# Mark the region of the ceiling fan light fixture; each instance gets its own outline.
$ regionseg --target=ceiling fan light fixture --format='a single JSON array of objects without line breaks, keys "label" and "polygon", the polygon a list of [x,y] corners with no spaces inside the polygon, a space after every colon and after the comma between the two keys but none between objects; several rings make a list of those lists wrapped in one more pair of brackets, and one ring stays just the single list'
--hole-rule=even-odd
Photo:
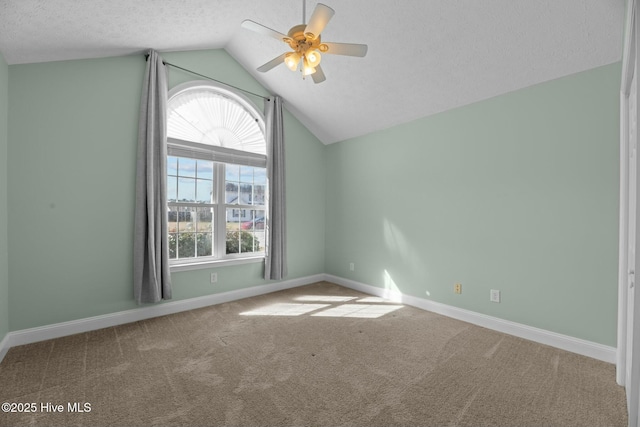
[{"label": "ceiling fan light fixture", "polygon": [[314,74],[316,72],[316,68],[310,65],[309,61],[308,61],[305,56],[303,62],[302,72],[303,76],[306,76]]},{"label": "ceiling fan light fixture", "polygon": [[318,66],[320,64],[321,60],[321,53],[315,50],[313,50],[308,52],[304,55],[309,65],[314,68]]},{"label": "ceiling fan light fixture", "polygon": [[296,71],[301,58],[299,54],[296,52],[290,52],[285,56],[284,61],[288,68],[293,71]]}]

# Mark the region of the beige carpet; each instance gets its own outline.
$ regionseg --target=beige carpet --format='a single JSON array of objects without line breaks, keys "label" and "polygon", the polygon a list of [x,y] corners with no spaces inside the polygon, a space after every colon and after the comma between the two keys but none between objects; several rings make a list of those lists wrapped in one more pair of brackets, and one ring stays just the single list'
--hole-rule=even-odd
[{"label": "beige carpet", "polygon": [[[0,425],[80,426],[224,426],[483,426],[627,426],[624,390],[615,384],[615,369],[612,365],[489,330],[407,306],[402,307],[332,284],[324,282],[268,295],[58,339],[12,348],[0,365],[0,402],[37,403],[36,414],[0,413]],[[90,412],[69,413],[68,403],[90,404]],[[65,407],[63,412],[47,413],[40,407],[48,402]]]}]

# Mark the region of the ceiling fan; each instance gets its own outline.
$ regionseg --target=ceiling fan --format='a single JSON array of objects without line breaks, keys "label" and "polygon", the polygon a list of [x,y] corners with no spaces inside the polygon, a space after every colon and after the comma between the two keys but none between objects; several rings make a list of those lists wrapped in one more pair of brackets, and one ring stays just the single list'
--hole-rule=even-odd
[{"label": "ceiling fan", "polygon": [[266,36],[272,37],[288,44],[292,51],[286,52],[256,69],[261,72],[267,72],[283,62],[293,71],[301,70],[303,78],[311,74],[314,83],[322,83],[326,78],[320,64],[322,54],[331,54],[364,57],[368,49],[367,45],[361,44],[321,42],[321,33],[335,13],[333,9],[321,3],[317,4],[311,16],[308,24],[304,24],[306,12],[306,1],[303,0],[303,24],[292,27],[286,35],[251,20],[244,20],[241,25],[245,28]]}]

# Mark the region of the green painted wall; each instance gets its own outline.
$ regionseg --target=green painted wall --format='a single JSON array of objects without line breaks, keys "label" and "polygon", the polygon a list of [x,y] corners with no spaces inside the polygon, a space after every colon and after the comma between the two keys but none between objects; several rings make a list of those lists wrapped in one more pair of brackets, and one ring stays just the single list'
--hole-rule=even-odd
[{"label": "green painted wall", "polygon": [[[9,66],[9,107],[8,168],[9,240],[10,328],[17,330],[124,310],[136,307],[132,295],[132,247],[137,121],[145,59],[139,56]],[[323,272],[324,264],[325,147],[290,115],[285,114],[288,191],[289,239],[289,279]],[[209,274],[214,269],[173,273],[174,300],[263,284],[261,264],[218,268],[219,285],[209,285]],[[238,86],[262,93],[266,91],[223,50],[163,54],[165,60]],[[178,70],[170,69],[170,86],[188,80],[199,79]]]},{"label": "green painted wall", "polygon": [[8,270],[8,255],[7,232],[8,221],[7,206],[7,147],[8,103],[8,67],[1,53],[0,55],[0,340],[1,342],[9,331],[9,293]]},{"label": "green painted wall", "polygon": [[[536,86],[382,131],[325,147],[292,116],[285,112],[287,156],[290,279],[325,272],[380,287],[396,288],[408,294],[607,345],[615,346],[616,308],[618,173],[618,100],[620,64],[613,64]],[[0,60],[0,340],[6,332],[135,308],[131,290],[134,187],[137,122],[144,56],[7,66]],[[173,273],[175,300],[263,284],[261,264]],[[267,92],[223,50],[163,53],[165,60],[261,94]],[[199,78],[170,68],[170,86]],[[488,302],[489,289],[501,289],[503,301],[499,304]],[[207,282],[211,271],[218,271],[219,283],[215,288]],[[463,283],[463,295],[452,294],[455,282]]]},{"label": "green painted wall", "polygon": [[[327,147],[326,273],[331,274],[485,314],[615,347],[616,343],[617,282],[619,91],[621,65],[613,64],[535,86]],[[502,290],[502,303],[489,302],[489,289]],[[452,288],[457,281],[463,284],[463,294],[455,295]],[[349,271],[349,262],[355,262],[355,271]]]}]

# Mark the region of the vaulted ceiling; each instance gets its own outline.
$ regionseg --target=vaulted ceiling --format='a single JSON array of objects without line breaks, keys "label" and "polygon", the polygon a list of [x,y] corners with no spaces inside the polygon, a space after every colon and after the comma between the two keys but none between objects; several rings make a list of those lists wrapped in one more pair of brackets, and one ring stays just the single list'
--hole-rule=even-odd
[{"label": "vaulted ceiling", "polygon": [[[0,50],[8,64],[14,64],[125,55],[143,52],[149,48],[164,51],[224,48],[267,89],[282,96],[288,109],[324,143],[331,143],[358,136],[553,79],[621,60],[625,0],[322,0],[336,12],[321,36],[324,41],[369,44],[368,54],[365,58],[325,55],[321,64],[328,80],[318,85],[281,65],[266,73],[258,73],[255,68],[286,51],[286,44],[241,28],[243,19],[250,19],[283,33],[302,22],[303,0],[0,0]],[[309,0],[306,5],[307,21],[317,3]]]}]

